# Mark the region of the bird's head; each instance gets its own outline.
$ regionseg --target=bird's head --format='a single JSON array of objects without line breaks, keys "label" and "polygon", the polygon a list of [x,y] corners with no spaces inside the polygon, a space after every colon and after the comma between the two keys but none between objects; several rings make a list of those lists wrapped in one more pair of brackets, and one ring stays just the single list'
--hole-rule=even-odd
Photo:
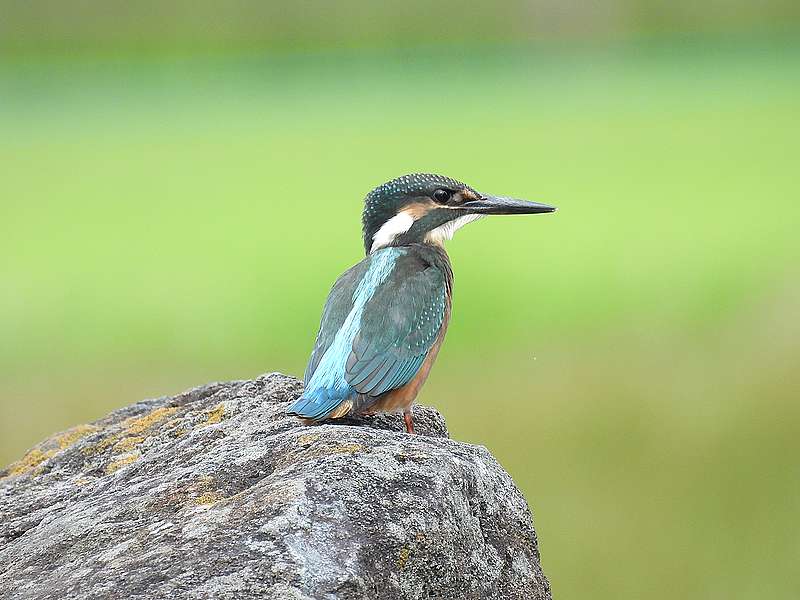
[{"label": "bird's head", "polygon": [[480,193],[467,185],[451,178],[434,174],[419,173],[402,176],[385,183],[371,191],[366,197],[362,219],[365,249],[368,254],[385,247],[422,243],[442,245],[445,240],[449,240],[459,228],[486,215],[533,214],[556,211],[554,207],[539,203]]}]

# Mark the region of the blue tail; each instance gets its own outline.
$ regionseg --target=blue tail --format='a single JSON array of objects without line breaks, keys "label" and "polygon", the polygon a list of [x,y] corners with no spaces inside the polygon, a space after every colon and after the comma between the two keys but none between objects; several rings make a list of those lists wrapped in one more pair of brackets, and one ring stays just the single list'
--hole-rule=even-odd
[{"label": "blue tail", "polygon": [[335,410],[340,404],[346,400],[348,396],[343,397],[341,393],[331,393],[327,390],[324,389],[308,390],[285,410],[288,414],[313,420],[323,420]]}]

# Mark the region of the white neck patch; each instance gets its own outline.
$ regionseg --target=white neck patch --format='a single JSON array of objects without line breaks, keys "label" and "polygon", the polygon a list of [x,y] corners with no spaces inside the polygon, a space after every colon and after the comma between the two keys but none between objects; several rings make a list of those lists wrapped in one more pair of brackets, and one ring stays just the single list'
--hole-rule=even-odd
[{"label": "white neck patch", "polygon": [[373,242],[370,253],[389,245],[400,235],[407,232],[413,225],[415,221],[414,217],[408,212],[402,211],[384,223],[373,237]]},{"label": "white neck patch", "polygon": [[452,239],[456,231],[465,225],[481,218],[486,215],[474,214],[468,214],[447,222],[427,233],[426,240],[431,243],[443,245],[444,241]]}]

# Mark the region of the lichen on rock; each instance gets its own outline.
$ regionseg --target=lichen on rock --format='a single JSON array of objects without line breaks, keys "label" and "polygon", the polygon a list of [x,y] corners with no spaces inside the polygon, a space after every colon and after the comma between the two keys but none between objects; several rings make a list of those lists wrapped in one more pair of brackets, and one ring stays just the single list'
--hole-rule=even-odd
[{"label": "lichen on rock", "polygon": [[206,385],[179,395],[136,403],[95,422],[51,437],[0,473],[0,595],[3,599],[120,598],[254,599],[429,600],[550,599],[549,585],[540,568],[537,541],[528,506],[511,479],[485,448],[449,440],[442,416],[428,407],[414,407],[418,436],[405,435],[401,417],[387,414],[306,428],[284,414],[284,408],[302,392],[302,383],[278,373],[252,380]]}]

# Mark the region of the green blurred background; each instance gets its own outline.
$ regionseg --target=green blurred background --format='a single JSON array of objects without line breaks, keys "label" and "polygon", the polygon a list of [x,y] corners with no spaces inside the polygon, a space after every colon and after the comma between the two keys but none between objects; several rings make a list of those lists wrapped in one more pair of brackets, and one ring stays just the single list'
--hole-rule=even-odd
[{"label": "green blurred background", "polygon": [[634,0],[589,4],[544,0],[491,3],[345,2],[2,2],[0,12],[0,463],[9,463],[50,432],[102,416],[115,407],[213,380],[248,377],[274,370],[301,375],[316,332],[322,303],[334,277],[361,257],[360,202],[370,187],[409,171],[435,171],[463,179],[479,189],[553,203],[561,210],[550,217],[490,219],[462,230],[449,246],[456,273],[454,317],[443,352],[421,399],[445,413],[454,438],[487,446],[516,479],[534,508],[544,564],[557,598],[800,598],[800,306],[800,176],[800,3],[779,0],[714,2]]}]

